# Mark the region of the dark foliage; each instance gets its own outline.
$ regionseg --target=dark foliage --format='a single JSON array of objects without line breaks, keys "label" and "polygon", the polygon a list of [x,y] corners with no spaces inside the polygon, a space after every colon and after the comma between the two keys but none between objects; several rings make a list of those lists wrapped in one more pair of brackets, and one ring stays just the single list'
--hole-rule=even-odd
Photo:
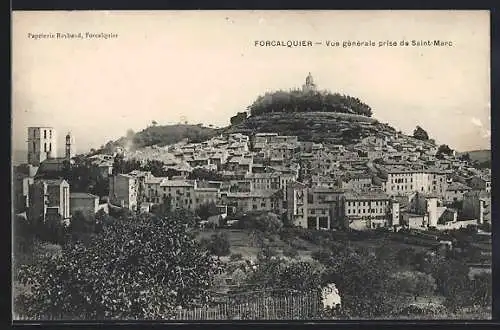
[{"label": "dark foliage", "polygon": [[108,225],[86,245],[79,244],[67,246],[60,257],[45,258],[37,265],[20,267],[19,278],[21,283],[30,287],[30,292],[23,295],[16,302],[29,317],[38,318],[48,315],[87,319],[157,319],[170,317],[178,305],[189,307],[194,303],[205,303],[211,298],[206,290],[211,286],[213,275],[221,270],[217,262],[202,250],[192,235],[186,230],[185,218],[180,218],[181,214],[174,214],[167,218],[155,217],[143,217],[120,220]]},{"label": "dark foliage", "polygon": [[429,136],[428,134],[422,127],[418,126],[417,126],[413,133],[413,137],[419,140],[429,140]]},{"label": "dark foliage", "polygon": [[325,92],[313,92],[315,91],[304,92],[300,90],[292,90],[290,91],[278,91],[260,96],[248,108],[252,116],[275,112],[308,112],[313,111],[328,112],[351,113],[371,117],[372,111],[370,107],[357,98],[336,93]]}]

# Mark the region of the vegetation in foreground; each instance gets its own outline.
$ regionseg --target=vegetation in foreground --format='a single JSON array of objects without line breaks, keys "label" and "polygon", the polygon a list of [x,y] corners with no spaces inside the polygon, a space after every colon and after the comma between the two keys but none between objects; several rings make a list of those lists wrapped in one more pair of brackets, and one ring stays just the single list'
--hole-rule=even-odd
[{"label": "vegetation in foreground", "polygon": [[[341,295],[341,308],[327,311],[315,317],[342,319],[377,318],[438,318],[444,315],[460,315],[472,310],[475,315],[484,315],[491,304],[491,274],[481,274],[469,279],[469,269],[461,255],[450,251],[432,252],[428,250],[396,249],[380,244],[371,248],[353,243],[352,238],[342,238],[338,232],[319,232],[285,227],[275,215],[257,214],[246,219],[245,229],[229,230],[217,230],[200,244],[196,238],[195,215],[185,211],[171,212],[161,208],[154,214],[136,216],[125,211],[109,216],[101,213],[93,220],[76,217],[80,221],[65,229],[54,226],[41,237],[27,225],[16,230],[16,293],[15,308],[17,313],[29,318],[42,318],[48,315],[58,318],[95,319],[165,319],[172,318],[179,306],[186,309],[216,303],[216,297],[222,295],[252,299],[252,292],[315,292],[329,283],[335,283]],[[252,261],[245,255],[233,253],[231,235],[244,230],[252,234],[256,258]],[[304,258],[300,252],[312,244],[322,248],[310,252],[310,258]],[[41,248],[37,241],[53,242]],[[278,241],[282,248],[275,248]]]}]

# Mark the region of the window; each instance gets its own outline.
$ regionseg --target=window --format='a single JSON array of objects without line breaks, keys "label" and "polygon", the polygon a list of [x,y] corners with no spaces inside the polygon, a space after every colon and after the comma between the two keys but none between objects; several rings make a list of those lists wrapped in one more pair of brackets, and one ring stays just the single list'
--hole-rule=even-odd
[{"label": "window", "polygon": [[36,144],[37,143],[33,142],[33,151],[36,151]]},{"label": "window", "polygon": [[50,139],[52,139],[52,129],[51,131],[50,129],[49,134]]},{"label": "window", "polygon": [[47,143],[44,143],[44,152],[47,152]]},{"label": "window", "polygon": [[47,132],[48,131],[44,130],[44,139],[48,138],[47,137]]},{"label": "window", "polygon": [[50,152],[52,148],[51,147],[51,141],[49,144],[49,150]]}]

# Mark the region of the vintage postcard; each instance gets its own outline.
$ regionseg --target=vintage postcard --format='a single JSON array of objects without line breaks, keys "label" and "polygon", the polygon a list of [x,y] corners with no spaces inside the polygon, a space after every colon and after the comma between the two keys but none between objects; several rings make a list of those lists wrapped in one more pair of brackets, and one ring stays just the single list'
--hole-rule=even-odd
[{"label": "vintage postcard", "polygon": [[12,17],[12,75],[13,275],[13,320],[199,320],[491,319],[492,289],[491,261],[490,12],[484,11],[14,11]]}]

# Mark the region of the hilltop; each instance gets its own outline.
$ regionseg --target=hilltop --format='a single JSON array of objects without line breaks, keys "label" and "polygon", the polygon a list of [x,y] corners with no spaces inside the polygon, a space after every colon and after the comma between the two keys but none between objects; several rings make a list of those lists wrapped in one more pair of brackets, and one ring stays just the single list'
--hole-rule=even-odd
[{"label": "hilltop", "polygon": [[387,134],[392,135],[396,133],[396,130],[387,124],[381,123],[377,120],[373,118],[360,115],[343,113],[310,111],[312,112],[299,112],[287,113],[283,112],[273,113],[267,113],[259,115],[253,115],[236,124],[231,125],[225,132],[248,134],[270,132],[275,132],[285,135],[296,135],[302,141],[325,142],[339,144],[351,144],[366,136]]},{"label": "hilltop", "polygon": [[139,149],[154,145],[163,146],[177,143],[187,138],[191,142],[200,142],[211,138],[219,133],[217,129],[206,127],[200,124],[196,125],[182,124],[175,124],[173,125],[156,125],[150,126],[137,133],[129,131],[127,135],[113,142],[108,142],[105,147],[121,146],[130,149]]},{"label": "hilltop", "polygon": [[388,124],[381,123],[372,116],[372,108],[356,97],[334,93],[324,90],[318,90],[310,73],[301,89],[282,90],[266,93],[257,97],[253,103],[247,107],[246,111],[240,112],[230,118],[231,125],[221,129],[215,129],[198,125],[187,125],[151,126],[138,133],[131,133],[115,142],[128,149],[133,148],[137,149],[154,145],[162,146],[179,142],[186,139],[190,142],[200,142],[222,133],[240,133],[250,135],[257,133],[275,132],[281,135],[297,135],[300,141],[307,141],[348,145],[356,143],[361,139],[367,136],[395,135],[396,130]]},{"label": "hilltop", "polygon": [[381,123],[374,118],[361,115],[345,113],[310,111],[312,112],[295,112],[291,113],[281,112],[254,115],[221,129],[217,129],[195,125],[182,124],[177,125],[151,126],[139,132],[121,138],[111,144],[131,149],[139,149],[154,145],[163,146],[176,143],[186,139],[190,142],[200,142],[221,134],[239,133],[250,135],[257,133],[275,132],[281,135],[297,135],[300,141],[308,141],[346,145],[355,143],[366,136],[394,135],[397,131],[388,124]]}]

